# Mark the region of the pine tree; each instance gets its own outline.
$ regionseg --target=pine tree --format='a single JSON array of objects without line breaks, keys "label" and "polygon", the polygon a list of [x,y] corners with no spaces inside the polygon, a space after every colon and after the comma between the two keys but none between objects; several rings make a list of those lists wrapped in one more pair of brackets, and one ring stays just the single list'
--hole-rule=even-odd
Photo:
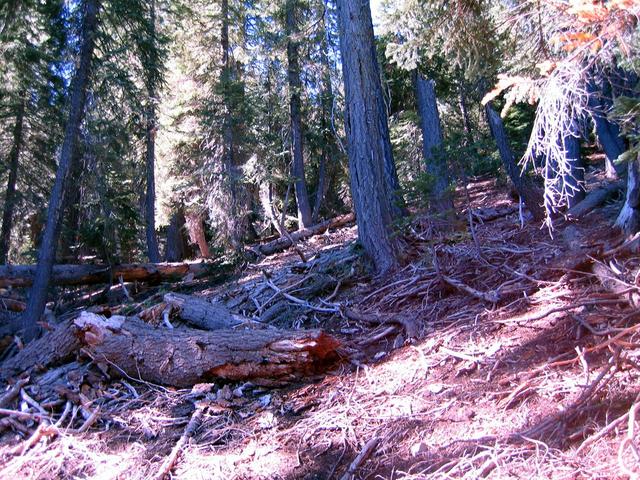
[{"label": "pine tree", "polygon": [[361,4],[347,0],[337,0],[340,35],[340,47],[342,55],[345,90],[347,142],[351,180],[351,191],[357,218],[359,239],[378,272],[386,273],[398,266],[398,245],[393,233],[393,223],[397,209],[393,204],[395,196],[388,166],[393,164],[386,112],[384,104],[378,64],[375,52],[372,19],[368,1]]}]

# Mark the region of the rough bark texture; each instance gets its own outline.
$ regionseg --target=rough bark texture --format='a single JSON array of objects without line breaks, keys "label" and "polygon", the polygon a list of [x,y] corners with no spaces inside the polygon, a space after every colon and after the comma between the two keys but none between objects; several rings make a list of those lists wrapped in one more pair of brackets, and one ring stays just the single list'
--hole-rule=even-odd
[{"label": "rough bark texture", "polygon": [[197,213],[188,213],[186,216],[186,224],[189,236],[190,242],[198,246],[201,258],[208,258],[211,256],[208,244],[206,238],[202,216]]},{"label": "rough bark texture", "polygon": [[62,218],[60,245],[58,258],[60,263],[72,263],[78,256],[78,251],[74,248],[77,244],[80,221],[80,209],[82,193],[81,181],[82,173],[84,169],[83,160],[83,153],[80,147],[81,140],[79,140],[78,145],[73,154],[72,161],[67,182],[75,188],[66,188],[63,199],[63,204],[64,214]]},{"label": "rough bark texture", "polygon": [[[57,265],[53,267],[50,282],[55,285],[82,285],[118,282],[121,276],[124,282],[138,281],[155,282],[163,280],[180,278],[190,274],[196,277],[212,273],[211,265],[206,263],[162,263],[158,264],[129,264],[117,265],[110,267],[106,265]],[[33,284],[36,273],[37,267],[25,265],[10,265],[8,266],[0,266],[0,288],[10,287],[27,287]]]},{"label": "rough bark texture", "polygon": [[87,0],[84,4],[84,11],[83,28],[79,63],[72,83],[71,90],[70,108],[55,181],[48,208],[46,226],[38,257],[38,267],[33,286],[30,293],[27,309],[22,316],[26,339],[31,339],[37,332],[37,322],[44,311],[55,255],[59,231],[63,195],[73,153],[76,148],[80,126],[84,114],[87,86],[88,86],[98,21],[99,0]]},{"label": "rough bark texture", "polygon": [[165,260],[168,262],[180,262],[190,257],[190,249],[186,235],[186,221],[183,210],[180,209],[172,215],[167,231],[166,253]]},{"label": "rough bark texture", "polygon": [[449,188],[451,179],[443,155],[443,138],[435,91],[435,82],[424,78],[421,74],[416,73],[416,91],[417,103],[423,140],[423,154],[426,170],[434,179],[434,189],[432,193],[432,204],[433,210],[440,214],[449,215],[454,211],[453,195]]},{"label": "rough bark texture", "polygon": [[503,122],[498,113],[489,104],[484,107],[491,133],[496,143],[503,165],[509,176],[520,197],[533,216],[536,221],[542,221],[545,217],[545,211],[543,205],[543,198],[542,193],[522,171],[516,162],[509,144]]},{"label": "rough bark texture", "polygon": [[[315,201],[312,216],[312,221],[314,224],[318,221],[322,205],[324,201],[330,185],[329,172],[329,164],[335,162],[336,148],[335,141],[331,127],[331,119],[334,96],[331,78],[331,68],[329,62],[328,42],[325,33],[322,38],[320,49],[320,60],[323,72],[322,80],[321,103],[321,125],[323,141],[319,167]],[[323,30],[326,31],[326,25],[323,16]]]},{"label": "rough bark texture", "polygon": [[40,368],[61,363],[68,359],[81,348],[82,344],[77,334],[77,329],[72,321],[67,321],[46,334],[42,337],[31,342],[15,356],[4,361],[0,367],[0,380],[5,380],[24,371],[30,370],[33,368]]},{"label": "rough bark texture", "polygon": [[283,251],[292,246],[291,240],[297,242],[313,236],[321,234],[330,229],[340,228],[356,220],[354,214],[347,214],[321,223],[310,228],[298,231],[270,242],[261,245],[257,245],[250,248],[262,255],[271,255],[275,253]]},{"label": "rough bark texture", "polygon": [[25,108],[25,94],[22,94],[16,112],[16,117],[13,132],[12,146],[9,155],[9,173],[5,197],[2,221],[2,228],[0,232],[0,264],[6,264],[10,246],[10,240],[13,222],[14,213],[16,202],[16,187],[20,153],[21,153],[23,141],[23,131]]},{"label": "rough bark texture", "polygon": [[616,226],[620,228],[627,234],[633,234],[640,231],[640,155],[628,162],[627,192],[625,202],[621,211],[616,221]]},{"label": "rough bark texture", "polygon": [[387,118],[375,48],[372,22],[369,2],[355,2],[348,0],[337,0],[338,19],[345,86],[345,121],[352,197],[356,213],[359,239],[378,272],[383,273],[394,269],[398,264],[398,246],[393,234],[393,223],[396,219],[399,207],[394,204],[395,192],[389,180],[389,168],[393,163]]},{"label": "rough bark texture", "polygon": [[224,170],[223,188],[227,204],[223,204],[226,224],[226,234],[233,250],[240,251],[243,240],[248,236],[249,226],[248,216],[243,212],[247,209],[247,193],[241,183],[241,174],[239,166],[239,156],[236,152],[235,140],[234,112],[236,100],[232,97],[237,94],[234,86],[237,82],[238,72],[234,69],[231,45],[229,35],[229,27],[231,20],[228,0],[221,0],[221,24],[220,41],[222,52],[222,63],[223,67],[221,72],[220,83],[222,87],[224,106],[222,140],[222,163]]},{"label": "rough bark texture", "polygon": [[[151,263],[156,263],[160,261],[160,257],[155,227],[155,140],[157,127],[156,120],[156,110],[155,103],[157,99],[155,83],[155,79],[149,78],[147,81],[148,99],[149,105],[147,106],[146,119],[146,185],[145,208],[145,226],[148,258]],[[150,40],[151,44],[150,48],[156,48],[155,43],[155,0],[151,0],[150,6],[151,14],[151,36]]]},{"label": "rough bark texture", "polygon": [[587,90],[589,94],[589,109],[594,124],[596,136],[606,156],[606,172],[609,177],[620,177],[624,172],[624,166],[613,164],[617,159],[625,150],[624,142],[618,125],[610,121],[607,117],[608,112],[612,108],[613,102],[611,98],[611,89],[606,79],[602,78],[597,83],[595,79],[587,83]]},{"label": "rough bark texture", "polygon": [[302,85],[300,75],[299,50],[299,33],[297,18],[298,0],[286,0],[286,33],[288,37],[287,44],[288,75],[290,108],[292,155],[292,172],[294,179],[295,192],[298,211],[299,228],[303,229],[312,225],[312,215],[305,178],[304,165],[301,108],[301,97]]},{"label": "rough bark texture", "polygon": [[569,167],[570,172],[563,177],[563,181],[568,194],[568,207],[572,208],[585,199],[584,176],[585,172],[584,165],[580,152],[581,133],[577,119],[574,119],[570,129],[560,141],[565,153],[565,160]]},{"label": "rough bark texture", "polygon": [[181,319],[193,326],[200,329],[207,330],[211,330],[228,329],[239,325],[248,320],[243,317],[232,313],[223,306],[213,303],[203,298],[174,293],[169,293],[164,296],[164,301],[176,310]]},{"label": "rough bark texture", "polygon": [[146,381],[186,389],[198,383],[218,380],[243,381],[266,384],[285,383],[321,373],[334,364],[338,358],[335,350],[340,346],[337,340],[320,331],[236,330],[220,330],[209,333],[190,329],[170,330],[152,327],[136,318],[112,317],[108,319],[84,312],[77,320],[64,324],[28,346],[15,357],[5,362],[0,370],[0,377],[6,379],[36,365],[48,366],[65,360],[82,347],[96,360],[115,366],[115,373],[122,373]]}]

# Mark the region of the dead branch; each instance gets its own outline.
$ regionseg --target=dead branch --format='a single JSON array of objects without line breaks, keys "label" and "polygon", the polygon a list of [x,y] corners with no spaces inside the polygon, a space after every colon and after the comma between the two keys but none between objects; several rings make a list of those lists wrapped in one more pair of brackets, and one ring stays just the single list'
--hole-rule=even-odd
[{"label": "dead branch", "polygon": [[202,417],[206,408],[206,404],[199,405],[193,413],[185,429],[177,443],[173,447],[169,455],[165,460],[154,477],[154,480],[163,480],[166,476],[170,474],[171,470],[175,467],[178,457],[187,443],[194,434],[200,425]]}]

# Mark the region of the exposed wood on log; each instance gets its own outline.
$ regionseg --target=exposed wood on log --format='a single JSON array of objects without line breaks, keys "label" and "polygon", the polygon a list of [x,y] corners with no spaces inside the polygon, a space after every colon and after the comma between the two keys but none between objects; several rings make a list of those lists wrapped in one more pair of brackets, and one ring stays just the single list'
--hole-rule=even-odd
[{"label": "exposed wood on log", "polygon": [[181,388],[218,379],[234,381],[249,380],[257,384],[272,385],[281,384],[321,373],[334,364],[338,358],[337,349],[340,345],[337,340],[321,331],[313,330],[280,331],[276,330],[220,330],[210,333],[192,329],[169,330],[151,327],[138,318],[112,317],[108,319],[84,311],[76,320],[64,323],[55,330],[32,342],[16,356],[4,362],[0,370],[0,379],[6,379],[37,366],[49,366],[66,360],[81,348],[97,361],[113,365],[118,372],[145,381]]},{"label": "exposed wood on log", "polygon": [[123,318],[120,326],[114,324],[114,317],[108,320],[96,315],[85,313],[76,321],[81,342],[96,360],[115,365],[129,376],[151,382],[182,388],[219,379],[235,381],[246,380],[264,384],[277,384],[302,378],[322,372],[337,360],[338,341],[321,331],[313,330],[285,331],[263,330],[220,330],[208,333],[190,329],[173,330],[153,329],[137,318]]},{"label": "exposed wood on log", "polygon": [[212,303],[203,298],[174,293],[169,293],[164,296],[164,301],[169,305],[178,311],[179,317],[191,325],[204,330],[213,330],[228,329],[241,324],[249,320],[234,314],[221,305]]},{"label": "exposed wood on log", "polygon": [[354,221],[356,217],[351,213],[321,223],[312,227],[300,230],[290,234],[291,239],[284,237],[278,239],[264,244],[254,246],[249,249],[262,255],[271,255],[275,253],[283,251],[292,246],[292,241],[297,242],[325,232],[330,229],[340,228]]},{"label": "exposed wood on log", "polygon": [[601,205],[611,197],[623,189],[624,185],[623,182],[613,182],[592,191],[583,200],[567,211],[567,216],[578,219],[584,216]]},{"label": "exposed wood on log", "polygon": [[[191,273],[196,277],[205,275],[212,271],[212,263],[198,262],[196,263],[170,263],[148,264],[128,264],[116,265],[111,268],[111,275],[108,265],[60,265],[54,266],[52,279],[52,283],[56,285],[81,285],[107,283],[111,282],[120,283],[120,276],[124,282],[143,281],[157,281],[183,277]],[[28,287],[32,285],[36,267],[31,265],[2,265],[0,269],[0,287]]]}]

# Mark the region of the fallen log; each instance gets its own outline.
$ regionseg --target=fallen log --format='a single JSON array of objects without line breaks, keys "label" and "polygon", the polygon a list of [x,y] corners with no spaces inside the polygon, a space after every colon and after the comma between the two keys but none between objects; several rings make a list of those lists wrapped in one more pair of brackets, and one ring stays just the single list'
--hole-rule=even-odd
[{"label": "fallen log", "polygon": [[0,378],[5,380],[36,365],[47,366],[68,359],[71,354],[81,349],[97,361],[113,366],[117,372],[136,379],[179,388],[185,388],[215,380],[246,381],[264,385],[276,385],[298,380],[324,372],[338,361],[337,347],[341,344],[335,339],[319,330],[220,330],[210,333],[192,329],[170,330],[152,327],[135,317],[112,317],[108,319],[84,311],[75,321],[68,322],[30,344],[16,356],[4,362],[0,370]]},{"label": "fallen log", "polygon": [[212,330],[229,329],[248,321],[248,320],[239,315],[235,315],[223,306],[219,305],[198,297],[174,293],[168,293],[164,295],[164,302],[178,312],[179,317],[187,323],[198,328],[205,330]]},{"label": "fallen log", "polygon": [[576,219],[583,217],[590,212],[604,203],[615,194],[624,188],[624,182],[613,182],[591,191],[583,200],[571,208],[566,212],[568,217]]},{"label": "fallen log", "polygon": [[339,228],[355,221],[355,215],[352,213],[331,219],[311,227],[292,233],[288,236],[281,237],[276,240],[267,243],[251,246],[249,250],[266,256],[283,251],[290,247],[296,242],[304,240],[313,236],[325,233],[327,230]]},{"label": "fallen log", "polygon": [[[151,282],[179,278],[191,274],[196,278],[212,272],[214,264],[205,262],[193,263],[126,264],[116,265],[111,267],[104,265],[58,265],[54,266],[51,283],[57,285],[82,285],[108,283],[119,283],[121,277],[124,282],[142,281]],[[36,269],[35,265],[0,265],[0,288],[7,287],[28,287],[32,285]]]}]

